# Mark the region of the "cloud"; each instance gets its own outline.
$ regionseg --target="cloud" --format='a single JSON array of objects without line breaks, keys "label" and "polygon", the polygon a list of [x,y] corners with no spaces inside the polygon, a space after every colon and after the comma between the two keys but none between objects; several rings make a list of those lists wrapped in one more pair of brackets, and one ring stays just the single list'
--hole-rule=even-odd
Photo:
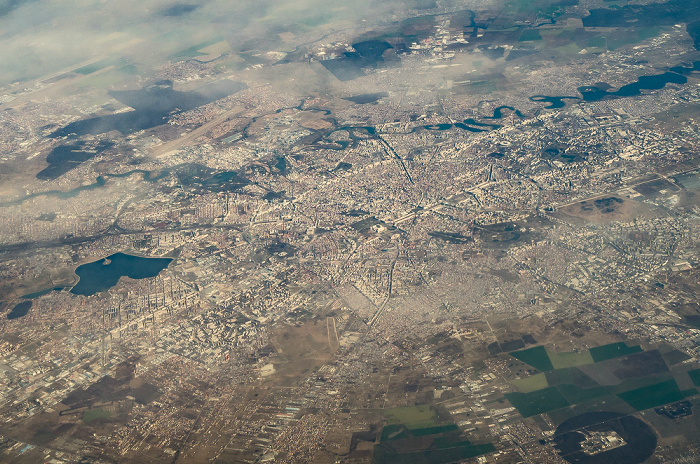
[{"label": "cloud", "polygon": [[0,0],[0,17],[8,14],[12,11],[20,7],[24,3],[35,0]]},{"label": "cloud", "polygon": [[[345,0],[216,0],[188,3],[159,0],[88,1],[84,0],[0,0],[0,64],[0,85],[19,80],[34,78],[61,71],[88,61],[103,58],[111,53],[118,53],[155,67],[163,63],[171,54],[208,40],[217,34],[227,38],[235,50],[247,41],[274,38],[281,32],[290,31],[301,36],[318,28],[328,30],[352,27],[364,18],[374,23],[380,18],[390,18],[407,8],[430,4],[434,0],[414,0],[377,2],[373,0],[357,0],[350,4]],[[129,46],[139,40],[139,47]]]},{"label": "cloud", "polygon": [[171,16],[173,17],[185,15],[194,11],[199,7],[199,5],[191,4],[177,4],[170,6],[161,11],[161,15],[166,17]]}]

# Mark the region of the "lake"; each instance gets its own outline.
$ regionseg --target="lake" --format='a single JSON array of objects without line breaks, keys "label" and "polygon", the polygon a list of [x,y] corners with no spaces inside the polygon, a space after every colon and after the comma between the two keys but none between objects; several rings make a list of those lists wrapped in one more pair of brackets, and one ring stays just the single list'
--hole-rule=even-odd
[{"label": "lake", "polygon": [[585,86],[577,88],[581,94],[584,101],[598,101],[608,96],[617,97],[627,97],[640,95],[642,90],[660,90],[670,83],[679,84],[685,84],[687,80],[686,76],[672,72],[666,72],[662,74],[639,77],[637,81],[623,86],[616,91],[610,92],[597,86]]},{"label": "lake", "polygon": [[63,145],[54,148],[49,154],[46,159],[49,166],[40,171],[35,177],[41,180],[52,180],[57,178],[69,171],[77,167],[81,164],[108,150],[114,146],[114,142],[104,141],[95,142],[87,141],[80,141],[75,143]]},{"label": "lake", "polygon": [[566,104],[563,100],[566,99],[578,99],[578,97],[566,96],[552,96],[537,95],[529,97],[529,101],[546,103],[550,104],[544,108],[547,109],[553,109],[564,108]]},{"label": "lake", "polygon": [[7,314],[7,319],[16,319],[25,316],[32,307],[32,301],[24,301],[15,305],[11,311]]},{"label": "lake", "polygon": [[81,280],[70,290],[73,294],[89,296],[108,290],[117,284],[121,277],[128,277],[132,279],[142,279],[155,277],[170,264],[172,258],[146,258],[120,253],[116,253],[105,258],[79,266],[75,272]]},{"label": "lake", "polygon": [[94,117],[73,122],[53,132],[50,137],[57,138],[75,135],[80,136],[101,134],[116,130],[125,135],[158,126],[166,123],[171,115],[190,110],[226,97],[246,88],[245,84],[226,79],[204,86],[198,90],[185,92],[174,90],[172,80],[162,80],[138,90],[110,91],[109,95],[124,104],[134,109],[133,111]]}]

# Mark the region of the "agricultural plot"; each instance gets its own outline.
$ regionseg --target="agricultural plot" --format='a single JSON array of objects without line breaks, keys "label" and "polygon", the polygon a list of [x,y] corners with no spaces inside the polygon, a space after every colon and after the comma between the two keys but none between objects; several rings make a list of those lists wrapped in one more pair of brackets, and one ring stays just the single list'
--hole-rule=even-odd
[{"label": "agricultural plot", "polygon": [[692,381],[695,386],[700,386],[700,367],[699,369],[695,369],[690,371],[688,371],[688,376],[689,375]]},{"label": "agricultural plot", "polygon": [[432,427],[436,425],[437,415],[435,411],[428,405],[394,408],[386,411],[385,415],[389,424],[402,424],[411,429],[418,429],[428,427]]},{"label": "agricultural plot", "polygon": [[592,388],[600,385],[590,377],[584,373],[578,368],[569,368],[567,369],[557,369],[546,373],[547,378],[549,385],[570,384],[576,385],[582,388]]},{"label": "agricultural plot", "polygon": [[[505,393],[506,397],[522,416],[529,417],[545,413],[564,420],[572,415],[605,410],[612,410],[627,414],[660,406],[697,395],[699,390],[691,388],[687,378],[682,380],[685,370],[675,368],[672,374],[663,355],[656,349],[645,351],[639,346],[628,346],[624,343],[616,343],[598,347],[582,352],[558,353],[541,346],[509,353],[515,358],[544,372],[510,382],[517,392]],[[700,387],[700,368],[686,372],[693,384]],[[681,391],[678,382],[686,389]]]},{"label": "agricultural plot", "polygon": [[385,416],[389,423],[382,430],[380,442],[374,449],[373,462],[381,464],[407,463],[424,464],[440,464],[454,462],[467,459],[491,452],[496,449],[492,443],[474,444],[462,435],[457,425],[452,423],[436,425],[437,415],[435,410],[426,405],[422,406],[394,408],[386,411]]},{"label": "agricultural plot", "polygon": [[682,400],[683,396],[675,380],[671,379],[663,382],[629,391],[619,394],[618,396],[639,411]]},{"label": "agricultural plot", "polygon": [[637,345],[637,346],[628,347],[623,341],[618,343],[614,343],[593,348],[589,350],[594,362],[599,362],[640,352],[642,351],[641,347]]},{"label": "agricultural plot", "polygon": [[570,404],[555,386],[527,393],[505,393],[506,397],[520,413],[524,417],[529,417],[565,407]]},{"label": "agricultural plot", "polygon": [[511,384],[518,389],[521,393],[527,393],[545,388],[548,386],[547,377],[543,372],[538,374],[512,381]]},{"label": "agricultural plot", "polygon": [[91,74],[108,67],[117,65],[124,64],[124,60],[118,57],[109,57],[102,60],[94,62],[78,68],[74,70],[75,73],[85,75]]},{"label": "agricultural plot", "polygon": [[467,442],[462,442],[456,446],[444,449],[436,448],[423,450],[418,452],[404,453],[399,452],[394,448],[384,445],[376,445],[374,453],[374,462],[378,464],[439,464],[455,462],[464,460],[494,451],[495,447],[491,444],[481,444],[473,445]]},{"label": "agricultural plot", "polygon": [[622,358],[611,359],[591,365],[579,366],[579,369],[598,383],[602,385],[618,385],[627,380],[638,378],[646,378],[665,374],[670,371],[658,350],[653,350],[639,353]]},{"label": "agricultural plot", "polygon": [[112,416],[111,412],[104,410],[100,408],[96,408],[94,409],[90,409],[84,412],[83,417],[83,422],[88,423],[98,419],[106,419]]},{"label": "agricultural plot", "polygon": [[217,37],[215,38],[198,44],[171,55],[170,54],[169,59],[185,59],[192,58],[200,56],[205,56],[208,54],[202,50],[223,41],[223,37]]},{"label": "agricultural plot", "polygon": [[564,352],[558,353],[547,349],[547,353],[554,368],[558,369],[574,367],[594,363],[592,356],[589,351],[575,352]]},{"label": "agricultural plot", "polygon": [[511,352],[510,355],[523,362],[528,364],[542,372],[548,371],[554,369],[551,361],[544,346],[539,346],[520,351]]},{"label": "agricultural plot", "polygon": [[609,395],[610,393],[606,388],[601,386],[592,388],[582,388],[577,385],[567,384],[562,384],[557,386],[557,388],[561,394],[565,397],[568,402],[572,404],[577,404],[603,397]]},{"label": "agricultural plot", "polygon": [[561,369],[592,364],[606,360],[633,354],[641,351],[641,347],[637,346],[633,347],[627,347],[623,342],[594,348],[588,351],[574,352],[558,352],[548,349],[543,346],[539,346],[519,351],[511,352],[510,355],[521,361],[530,365],[543,372],[549,371],[553,369]]}]

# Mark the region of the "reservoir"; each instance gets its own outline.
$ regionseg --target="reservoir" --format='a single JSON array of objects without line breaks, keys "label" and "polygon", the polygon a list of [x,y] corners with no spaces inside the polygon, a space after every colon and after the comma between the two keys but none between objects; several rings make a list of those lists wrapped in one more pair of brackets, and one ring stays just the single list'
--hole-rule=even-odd
[{"label": "reservoir", "polygon": [[535,102],[541,102],[550,104],[544,108],[547,109],[553,109],[564,108],[566,104],[563,100],[566,99],[578,99],[578,97],[566,96],[552,96],[536,95],[530,97],[529,100]]},{"label": "reservoir", "polygon": [[[578,89],[581,94],[584,101],[598,101],[608,96],[619,97],[627,97],[640,95],[642,90],[658,90],[664,88],[668,83],[681,84],[685,84],[687,80],[686,76],[672,72],[666,72],[662,74],[639,77],[637,81],[623,86],[613,93],[595,86],[583,86]],[[684,68],[689,74],[695,68]],[[677,67],[676,70],[681,70]]]},{"label": "reservoir", "polygon": [[117,284],[121,277],[128,277],[132,279],[142,279],[155,277],[170,264],[172,258],[146,258],[120,253],[116,253],[105,258],[79,266],[75,272],[81,280],[70,290],[73,294],[89,296],[108,290]]},{"label": "reservoir", "polygon": [[99,155],[113,147],[114,143],[106,141],[101,141],[97,142],[77,142],[72,144],[62,145],[54,148],[45,159],[49,165],[37,174],[36,177],[41,180],[54,180],[69,171],[77,167],[84,162],[93,158]]},{"label": "reservoir", "polygon": [[500,106],[496,108],[495,107],[493,114],[493,116],[484,116],[484,119],[501,119],[503,116],[503,110],[505,109],[510,110],[510,111],[515,113],[518,117],[523,118],[524,116],[521,112],[513,107],[509,106]]},{"label": "reservoir", "polygon": [[15,305],[11,311],[7,314],[7,319],[16,319],[25,316],[32,307],[32,301],[24,301]]},{"label": "reservoir", "polygon": [[22,298],[27,299],[31,299],[46,295],[53,291],[61,291],[65,287],[57,286],[45,289],[35,292],[23,295],[22,294]]}]

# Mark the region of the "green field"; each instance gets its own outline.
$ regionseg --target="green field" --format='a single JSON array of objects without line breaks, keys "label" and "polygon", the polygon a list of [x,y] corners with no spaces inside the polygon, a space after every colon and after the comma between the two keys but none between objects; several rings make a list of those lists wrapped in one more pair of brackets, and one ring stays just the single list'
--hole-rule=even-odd
[{"label": "green field", "polygon": [[573,42],[566,45],[554,48],[558,51],[565,54],[575,54],[579,53],[581,50],[581,48]]},{"label": "green field", "polygon": [[619,342],[592,348],[589,351],[594,362],[599,362],[636,353],[643,352],[642,348],[638,345],[629,347],[623,342]]},{"label": "green field", "polygon": [[554,369],[551,361],[544,346],[538,346],[528,349],[509,353],[510,355],[542,372],[548,371]]},{"label": "green field", "polygon": [[462,440],[456,441],[450,436],[441,436],[434,439],[433,444],[436,448],[443,449],[453,447],[466,446],[472,444],[470,440]]},{"label": "green field", "polygon": [[440,434],[450,432],[458,431],[458,428],[456,424],[448,424],[448,425],[429,427],[422,428],[410,429],[410,433],[414,436],[423,436]]},{"label": "green field", "polygon": [[375,446],[373,462],[379,464],[440,464],[461,461],[494,451],[495,449],[494,444],[489,443],[485,444],[467,444],[444,449],[431,449],[413,453],[398,453],[387,450],[380,445]]},{"label": "green field", "polygon": [[689,375],[692,381],[695,386],[700,386],[700,368],[689,371],[688,370],[688,375]]},{"label": "green field", "polygon": [[111,57],[83,66],[74,70],[75,73],[86,75],[93,73],[110,66],[115,65],[122,64],[123,60],[119,58],[115,57]]},{"label": "green field", "polygon": [[[375,446],[374,450],[373,463],[387,463],[444,464],[467,459],[496,450],[492,443],[478,444],[472,444],[469,440],[462,436],[457,425],[453,423],[448,424],[409,428],[404,423],[387,425],[382,429],[380,444]],[[385,415],[393,421],[408,421],[413,423],[434,421],[436,417],[435,411],[426,406],[396,408],[386,411]]]},{"label": "green field", "polygon": [[87,423],[101,418],[107,418],[111,417],[112,413],[99,408],[91,409],[84,412],[83,417],[83,421]]},{"label": "green field", "polygon": [[596,48],[605,49],[606,45],[606,38],[601,36],[597,36],[592,38],[588,40],[587,46],[590,47]]},{"label": "green field", "polygon": [[648,27],[643,27],[637,28],[637,32],[638,38],[641,41],[658,36],[664,31],[664,28],[659,26],[652,26]]},{"label": "green field", "polygon": [[[509,353],[513,357],[543,372],[524,378],[514,380],[509,383],[519,391],[505,394],[510,403],[526,418],[550,411],[552,417],[565,418],[574,413],[578,414],[604,409],[628,414],[633,411],[640,411],[681,400],[698,394],[698,389],[690,388],[682,391],[657,350],[644,352],[640,345],[630,346],[620,342],[592,348],[587,351],[558,353],[541,346]],[[700,387],[700,368],[686,372],[694,384]],[[622,359],[616,359],[637,353],[645,354]],[[594,363],[613,360],[600,366]]]},{"label": "green field", "polygon": [[101,89],[107,89],[114,86],[123,81],[123,76],[114,70],[110,72],[100,73],[89,75],[74,84],[76,89],[92,89],[96,88]]},{"label": "green field", "polygon": [[389,424],[404,424],[407,428],[416,429],[435,426],[437,417],[436,412],[428,405],[419,405],[421,406],[403,407],[395,408],[385,411],[385,416],[387,419]]},{"label": "green field", "polygon": [[567,384],[556,385],[558,389],[570,404],[576,404],[588,401],[605,396],[609,395],[610,393],[605,387],[583,388],[577,385]]},{"label": "green field", "polygon": [[545,37],[556,36],[561,34],[565,32],[564,28],[553,28],[551,29],[539,29],[539,33],[541,37]]},{"label": "green field", "polygon": [[652,386],[660,383],[664,383],[674,381],[674,378],[670,373],[660,375],[627,379],[616,385],[610,386],[608,387],[612,394],[619,394]]},{"label": "green field", "polygon": [[634,44],[640,41],[635,37],[623,37],[618,39],[610,39],[607,41],[608,49],[611,51],[621,47]]},{"label": "green field", "polygon": [[460,85],[465,91],[475,93],[482,93],[489,94],[497,90],[497,86],[495,82],[489,81],[478,81]]},{"label": "green field", "polygon": [[540,373],[524,378],[518,379],[511,381],[511,384],[521,392],[524,393],[528,393],[548,387],[548,384],[546,376],[544,373]]},{"label": "green field", "polygon": [[316,27],[320,25],[325,24],[332,20],[333,18],[331,14],[325,12],[316,15],[307,17],[301,20],[301,24],[311,27]]},{"label": "green field", "polygon": [[505,396],[523,417],[529,417],[568,406],[570,404],[566,399],[559,391],[556,387],[549,387],[544,389],[529,393],[506,393]]},{"label": "green field", "polygon": [[655,384],[618,394],[618,396],[634,408],[639,411],[645,410],[654,407],[682,400],[683,396],[675,380],[671,379],[660,383]]},{"label": "green field", "polygon": [[409,437],[408,429],[401,424],[393,424],[387,425],[382,429],[381,441],[383,442],[392,440],[396,440]]},{"label": "green field", "polygon": [[559,353],[547,350],[549,357],[554,368],[557,369],[567,368],[594,363],[593,359],[589,351],[575,352],[565,352]]},{"label": "green field", "polygon": [[186,58],[194,58],[194,57],[206,55],[206,54],[198,51],[202,49],[220,42],[225,39],[222,37],[217,37],[215,38],[198,44],[171,55],[168,57],[169,59]]},{"label": "green field", "polygon": [[570,384],[575,385],[581,388],[592,388],[600,385],[587,375],[577,368],[567,368],[565,369],[559,369],[547,372],[546,374],[549,385]]},{"label": "green field", "polygon": [[636,412],[630,405],[615,395],[611,395],[601,397],[574,405],[572,407],[559,409],[548,413],[551,419],[555,423],[560,423],[570,418],[586,413],[604,411],[609,411],[618,412],[624,414],[632,414]]},{"label": "green field", "polygon": [[525,29],[522,33],[519,40],[520,42],[541,40],[542,38],[539,31],[536,29]]}]

